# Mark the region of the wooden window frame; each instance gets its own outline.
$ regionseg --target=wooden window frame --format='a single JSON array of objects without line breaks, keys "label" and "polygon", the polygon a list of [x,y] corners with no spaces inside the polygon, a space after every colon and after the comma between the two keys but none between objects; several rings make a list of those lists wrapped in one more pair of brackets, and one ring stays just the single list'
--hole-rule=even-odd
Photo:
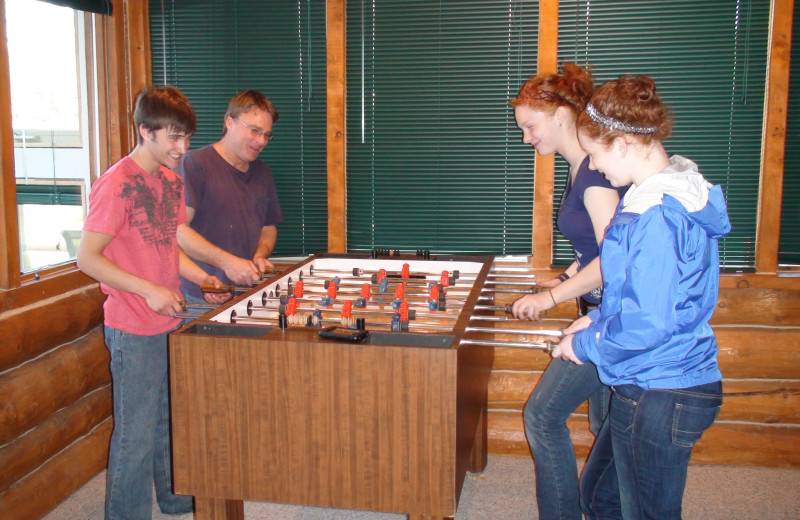
[{"label": "wooden window frame", "polygon": [[[132,104],[137,92],[149,83],[150,73],[149,38],[147,3],[130,0],[118,0],[112,16],[95,16],[95,23],[91,24],[91,15],[87,14],[87,57],[97,57],[86,61],[98,78],[96,91],[90,90],[90,96],[96,95],[99,144],[90,146],[93,166],[99,155],[99,171],[103,171],[130,151],[135,144],[135,135],[131,129]],[[0,210],[3,216],[0,232],[0,244],[6,253],[0,256],[0,310],[20,302],[61,293],[86,284],[86,277],[78,272],[74,262],[24,275],[20,273],[18,220],[17,215],[9,70],[7,41],[4,36],[0,41],[0,93]],[[5,2],[0,0],[0,34],[5,35]],[[5,292],[23,288],[24,294],[9,295]],[[96,179],[99,172],[92,170],[92,180]],[[94,125],[94,118],[90,116],[90,125]]]}]

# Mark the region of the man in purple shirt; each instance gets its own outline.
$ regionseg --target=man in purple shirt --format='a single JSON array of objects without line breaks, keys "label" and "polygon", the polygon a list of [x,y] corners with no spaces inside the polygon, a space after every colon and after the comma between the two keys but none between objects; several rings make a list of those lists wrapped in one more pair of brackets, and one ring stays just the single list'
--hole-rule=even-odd
[{"label": "man in purple shirt", "polygon": [[[178,227],[178,240],[182,248],[210,274],[215,275],[225,283],[248,285],[259,279],[259,274],[272,267],[269,258],[277,238],[277,224],[283,219],[271,170],[258,156],[272,138],[272,126],[278,119],[278,113],[273,104],[262,94],[253,90],[245,90],[233,97],[229,103],[224,119],[223,136],[219,141],[188,153],[183,157],[177,172],[184,179],[188,222]],[[200,287],[182,278],[182,290],[188,301],[203,301]]]}]

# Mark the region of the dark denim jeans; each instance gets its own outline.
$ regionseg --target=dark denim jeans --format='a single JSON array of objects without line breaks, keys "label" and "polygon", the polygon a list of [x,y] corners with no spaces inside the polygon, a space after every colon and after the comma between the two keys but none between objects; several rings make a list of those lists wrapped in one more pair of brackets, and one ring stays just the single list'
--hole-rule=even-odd
[{"label": "dark denim jeans", "polygon": [[608,410],[611,390],[600,382],[596,367],[590,363],[579,365],[560,359],[552,359],[524,408],[524,418],[526,434],[535,465],[537,501],[540,519],[578,520],[582,518],[580,506],[578,476],[575,454],[566,421],[570,414],[584,401],[589,400],[589,420],[592,433],[597,434]]},{"label": "dark denim jeans", "polygon": [[715,420],[722,402],[722,382],[715,382],[684,389],[664,390],[646,390],[634,385],[614,386],[610,412],[587,463],[582,482],[583,503],[588,519],[603,518],[605,505],[615,500],[614,491],[601,478],[614,470],[617,474],[622,517],[628,520],[652,519],[657,520],[681,519],[682,501],[691,449],[702,434]]},{"label": "dark denim jeans", "polygon": [[155,483],[156,498],[162,512],[168,514],[192,512],[193,497],[175,495],[172,491],[171,455],[167,363],[167,333],[154,336],[138,336],[105,326],[106,345],[111,354],[111,362],[114,426],[110,444],[105,511],[106,520],[126,519],[139,520],[151,518],[153,503],[152,490]]}]

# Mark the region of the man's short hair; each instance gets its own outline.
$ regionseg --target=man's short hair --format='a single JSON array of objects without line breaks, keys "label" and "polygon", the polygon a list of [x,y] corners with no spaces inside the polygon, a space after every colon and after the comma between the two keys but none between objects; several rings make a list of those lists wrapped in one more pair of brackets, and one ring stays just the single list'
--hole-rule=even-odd
[{"label": "man's short hair", "polygon": [[180,132],[190,136],[195,133],[197,126],[197,121],[194,109],[189,101],[182,92],[172,85],[163,87],[145,87],[138,94],[136,98],[133,119],[140,145],[142,141],[142,137],[138,130],[141,124],[149,131],[154,131],[165,128]]},{"label": "man's short hair", "polygon": [[[250,109],[254,107],[269,113],[271,115],[273,123],[277,122],[279,117],[278,111],[268,98],[261,93],[251,89],[247,89],[237,94],[230,100],[225,114],[224,121],[229,117],[236,119],[240,114],[249,112]],[[223,135],[227,132],[227,128],[223,122]]]}]

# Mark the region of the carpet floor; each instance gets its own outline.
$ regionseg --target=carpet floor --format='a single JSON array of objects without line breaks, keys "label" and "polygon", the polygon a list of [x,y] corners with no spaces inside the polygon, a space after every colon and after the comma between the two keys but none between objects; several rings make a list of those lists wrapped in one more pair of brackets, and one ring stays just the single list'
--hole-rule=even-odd
[{"label": "carpet floor", "polygon": [[[683,504],[683,517],[688,520],[800,520],[800,470],[725,466],[690,466]],[[535,478],[532,460],[524,458],[496,455],[490,455],[485,474],[466,478],[455,520],[538,520],[534,491]],[[245,519],[252,520],[405,520],[405,515],[250,502],[245,502]],[[105,489],[105,471],[85,485],[49,514],[44,520],[102,520]],[[193,515],[168,516],[162,514],[154,503],[153,520],[191,520]]]}]

